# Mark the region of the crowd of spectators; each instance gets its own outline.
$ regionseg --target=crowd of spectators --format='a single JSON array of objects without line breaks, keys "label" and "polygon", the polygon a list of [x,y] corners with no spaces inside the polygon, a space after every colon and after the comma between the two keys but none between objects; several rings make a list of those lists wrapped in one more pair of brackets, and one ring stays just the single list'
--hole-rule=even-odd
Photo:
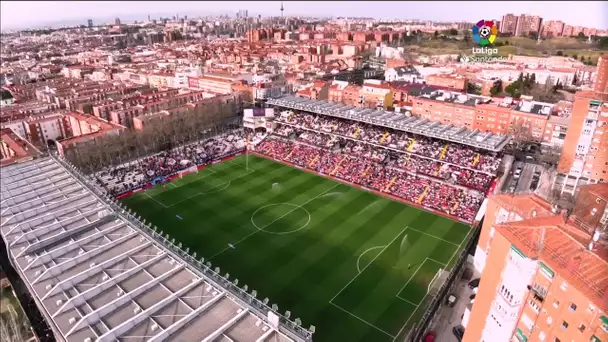
[{"label": "crowd of spectators", "polygon": [[296,113],[292,111],[285,111],[275,118],[277,122],[285,124],[340,136],[350,139],[358,140],[380,146],[385,146],[398,151],[405,151],[411,154],[429,158],[480,171],[493,175],[497,172],[501,159],[498,154],[486,151],[480,152],[470,147],[395,130],[354,121],[306,113]]},{"label": "crowd of spectators", "polygon": [[[254,148],[257,152],[327,175],[379,191],[385,192],[421,206],[451,215],[472,222],[483,199],[483,195],[476,191],[455,186],[447,182],[410,172],[404,172],[404,168],[394,167],[398,164],[392,160],[386,163],[387,155],[383,158],[377,157],[364,157],[361,153],[367,150],[359,148],[356,142],[350,145],[348,150],[336,151],[308,145],[302,143],[296,139],[285,139],[271,135]],[[440,168],[442,174],[449,174],[448,164]],[[474,178],[469,181],[474,182]]]},{"label": "crowd of spectators", "polygon": [[245,148],[244,132],[240,130],[235,130],[228,133],[187,145],[182,146],[118,166],[107,167],[93,175],[93,180],[112,195],[117,195],[131,190],[152,182],[157,179],[162,178],[192,167],[204,164],[216,159],[236,152]]}]

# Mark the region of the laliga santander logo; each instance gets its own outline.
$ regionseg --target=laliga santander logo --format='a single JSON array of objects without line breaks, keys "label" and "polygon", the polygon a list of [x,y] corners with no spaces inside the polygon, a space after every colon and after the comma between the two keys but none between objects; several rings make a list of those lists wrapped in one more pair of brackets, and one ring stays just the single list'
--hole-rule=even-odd
[{"label": "laliga santander logo", "polygon": [[472,33],[474,41],[478,43],[481,46],[486,46],[490,44],[493,44],[496,39],[498,31],[493,21],[485,20],[480,20],[472,29]]}]

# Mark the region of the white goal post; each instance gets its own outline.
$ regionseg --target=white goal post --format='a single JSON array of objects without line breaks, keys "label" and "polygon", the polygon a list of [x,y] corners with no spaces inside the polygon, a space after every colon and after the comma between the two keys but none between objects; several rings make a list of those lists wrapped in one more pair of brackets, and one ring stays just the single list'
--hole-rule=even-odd
[{"label": "white goal post", "polygon": [[430,295],[435,296],[437,293],[442,284],[442,281],[444,277],[442,277],[444,271],[443,268],[439,268],[434,277],[431,280],[427,288],[427,293]]}]

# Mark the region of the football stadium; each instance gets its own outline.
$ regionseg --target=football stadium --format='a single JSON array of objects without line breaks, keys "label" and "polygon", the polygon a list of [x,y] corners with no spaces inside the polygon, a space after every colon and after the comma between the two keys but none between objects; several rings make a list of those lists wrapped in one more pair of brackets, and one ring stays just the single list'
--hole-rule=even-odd
[{"label": "football stadium", "polygon": [[249,341],[404,341],[420,335],[419,323],[474,234],[473,226],[483,217],[486,195],[493,189],[507,137],[450,126],[400,114],[287,96],[268,100],[267,107],[246,110],[241,128],[231,129],[204,140],[85,175],[68,162],[52,154],[25,163],[4,167],[2,177],[2,236],[12,257],[11,261],[55,335],[67,339]]}]

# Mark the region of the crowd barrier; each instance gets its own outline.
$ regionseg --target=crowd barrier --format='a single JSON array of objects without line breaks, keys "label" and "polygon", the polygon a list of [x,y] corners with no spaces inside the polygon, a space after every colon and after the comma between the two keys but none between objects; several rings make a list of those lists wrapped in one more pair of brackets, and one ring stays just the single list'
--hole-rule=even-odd
[{"label": "crowd barrier", "polygon": [[452,220],[471,225],[473,222],[451,215],[436,210],[425,206],[421,206],[415,203],[394,195],[384,192],[368,188],[337,177],[327,175],[286,161],[277,159],[257,152],[250,151],[251,154],[267,159],[271,160],[293,167],[300,169],[307,172],[312,173],[325,178],[340,182],[356,188],[371,192],[377,195],[397,201],[432,213],[438,215],[445,217]]},{"label": "crowd barrier", "polygon": [[[230,160],[243,154],[244,151],[238,151],[240,152],[231,153],[222,157],[217,158],[208,163],[202,164],[196,166],[197,171],[201,171],[210,165]],[[150,182],[115,196],[113,197],[117,200],[123,199],[128,197],[136,193],[153,187],[155,182]],[[164,182],[169,182],[184,175],[188,173],[194,172],[193,170],[187,173],[183,173],[184,170],[180,170],[164,177]]]}]

